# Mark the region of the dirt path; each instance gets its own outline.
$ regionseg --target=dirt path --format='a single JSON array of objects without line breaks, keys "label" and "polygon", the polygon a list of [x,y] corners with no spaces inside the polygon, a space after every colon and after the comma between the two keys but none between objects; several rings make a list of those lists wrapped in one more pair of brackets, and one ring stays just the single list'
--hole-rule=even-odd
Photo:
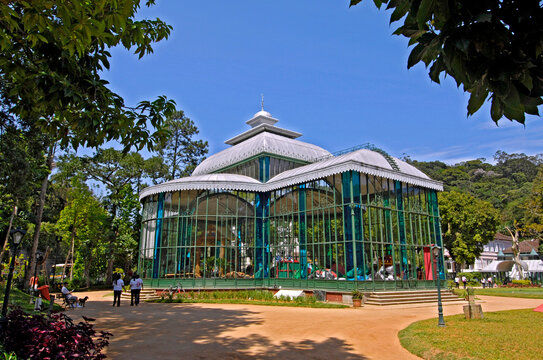
[{"label": "dirt path", "polygon": [[[125,300],[120,307],[111,307],[112,297],[103,296],[109,292],[84,293],[90,298],[85,308],[69,310],[68,314],[76,320],[82,315],[96,318],[96,329],[109,331],[115,334],[107,351],[108,357],[114,359],[331,359],[418,359],[400,346],[397,333],[414,321],[436,317],[437,325],[437,306],[399,306],[383,307],[367,306],[360,309],[319,309],[219,304],[164,304],[144,303],[132,308]],[[534,308],[542,304],[543,300],[490,297],[481,296],[484,312],[525,308]],[[444,315],[462,313],[462,304],[444,306]]]}]

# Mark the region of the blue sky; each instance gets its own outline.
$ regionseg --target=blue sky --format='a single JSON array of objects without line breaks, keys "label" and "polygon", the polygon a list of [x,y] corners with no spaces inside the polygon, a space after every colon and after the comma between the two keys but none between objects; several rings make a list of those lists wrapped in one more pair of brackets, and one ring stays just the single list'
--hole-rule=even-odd
[{"label": "blue sky", "polygon": [[396,156],[407,154],[418,160],[440,160],[449,163],[482,157],[491,160],[496,150],[532,154],[543,153],[543,123],[539,117],[530,117],[525,126],[502,119],[498,128],[491,120],[488,105],[471,118],[466,116],[467,97],[450,77],[437,84],[431,82],[422,63],[407,71],[408,46],[405,38],[391,35],[397,25],[389,25],[389,12],[376,9],[370,0],[350,9],[348,0],[211,0],[205,1],[157,0],[157,5],[150,8],[142,7],[139,17],[152,18],[158,17],[174,27],[171,38],[155,45],[155,53],[140,59],[125,50],[113,48],[110,71],[104,74],[112,89],[122,95],[129,105],[161,95],[174,99],[179,107],[199,126],[201,138],[209,142],[211,155],[227,147],[224,141],[248,129],[245,121],[260,109],[260,94],[264,93],[266,110],[279,120],[278,126],[303,133],[299,140],[316,144],[332,152],[369,142]]}]

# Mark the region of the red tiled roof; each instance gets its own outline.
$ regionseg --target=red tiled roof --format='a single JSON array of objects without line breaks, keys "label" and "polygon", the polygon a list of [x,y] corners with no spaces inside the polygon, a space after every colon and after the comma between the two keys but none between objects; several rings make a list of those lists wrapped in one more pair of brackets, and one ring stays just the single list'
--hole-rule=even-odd
[{"label": "red tiled roof", "polygon": [[507,240],[512,241],[511,236],[502,234],[500,233],[496,233],[494,237],[494,240]]},{"label": "red tiled roof", "polygon": [[[537,239],[533,239],[531,240],[526,240],[519,243],[519,247],[520,251],[521,254],[525,253],[529,253],[533,250],[532,249],[538,252],[539,246],[540,241]],[[504,250],[503,253],[513,253],[512,249],[511,247]]]}]

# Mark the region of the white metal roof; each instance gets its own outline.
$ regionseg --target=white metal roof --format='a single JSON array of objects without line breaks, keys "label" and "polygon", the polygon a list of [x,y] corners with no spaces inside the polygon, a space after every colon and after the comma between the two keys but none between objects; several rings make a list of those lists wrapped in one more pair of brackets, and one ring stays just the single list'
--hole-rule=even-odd
[{"label": "white metal roof", "polygon": [[[514,265],[514,260],[494,260],[482,269],[480,272],[507,272],[512,270]],[[543,260],[521,260],[521,264],[524,271],[531,272],[543,272]]]},{"label": "white metal roof", "polygon": [[[152,194],[182,190],[205,190],[209,189],[265,192],[318,179],[348,171],[356,171],[366,174],[378,176],[436,190],[443,190],[442,183],[431,179],[413,166],[401,160],[387,156],[381,152],[365,149],[355,151],[335,157],[326,150],[318,146],[294,139],[302,134],[273,126],[278,120],[262,109],[246,122],[253,128],[225,142],[233,146],[210,156],[197,166],[190,177],[178,179],[144,189],[140,194],[140,199]],[[214,174],[214,172],[224,169],[248,159],[255,157],[260,154],[269,154],[302,161],[309,164],[279,174],[265,183],[246,176],[223,173]]]},{"label": "white metal roof", "polygon": [[392,158],[398,166],[400,171],[394,170],[391,165],[383,155],[378,152],[366,149],[362,149],[356,151],[310,164],[280,173],[265,183],[276,188],[298,184],[351,170],[363,173],[400,181],[415,185],[442,191],[443,189],[442,183],[431,179],[413,166],[396,158]]},{"label": "white metal roof", "polygon": [[211,156],[197,166],[192,175],[199,175],[208,174],[235,164],[262,153],[267,153],[303,161],[312,162],[324,156],[331,155],[328,151],[318,146],[265,131]]},{"label": "white metal roof", "polygon": [[247,176],[234,174],[221,173],[217,174],[208,174],[186,177],[170,181],[157,185],[144,188],[140,193],[140,200],[145,197],[151,195],[164,192],[170,192],[182,190],[211,190],[215,189],[220,190],[234,190],[255,191],[259,191],[260,187],[263,184],[257,180]]},{"label": "white metal roof", "polygon": [[255,179],[242,175],[229,174],[225,173],[196,175],[171,181],[144,189],[140,194],[140,199],[152,194],[182,190],[235,190],[265,192],[303,183],[348,171],[354,171],[400,181],[414,185],[437,190],[443,190],[442,183],[431,179],[416,168],[398,159],[393,158],[401,171],[394,170],[384,156],[376,151],[361,149],[341,156],[333,157],[283,172],[272,178],[267,183],[262,183]]}]

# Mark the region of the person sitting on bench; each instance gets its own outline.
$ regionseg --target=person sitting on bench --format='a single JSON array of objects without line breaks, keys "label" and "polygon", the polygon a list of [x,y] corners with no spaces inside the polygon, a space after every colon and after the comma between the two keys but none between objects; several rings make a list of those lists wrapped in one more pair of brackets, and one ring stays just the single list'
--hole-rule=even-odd
[{"label": "person sitting on bench", "polygon": [[66,300],[67,304],[73,307],[76,303],[78,298],[72,294],[72,292],[68,290],[67,286],[68,284],[68,282],[64,282],[61,291]]}]

